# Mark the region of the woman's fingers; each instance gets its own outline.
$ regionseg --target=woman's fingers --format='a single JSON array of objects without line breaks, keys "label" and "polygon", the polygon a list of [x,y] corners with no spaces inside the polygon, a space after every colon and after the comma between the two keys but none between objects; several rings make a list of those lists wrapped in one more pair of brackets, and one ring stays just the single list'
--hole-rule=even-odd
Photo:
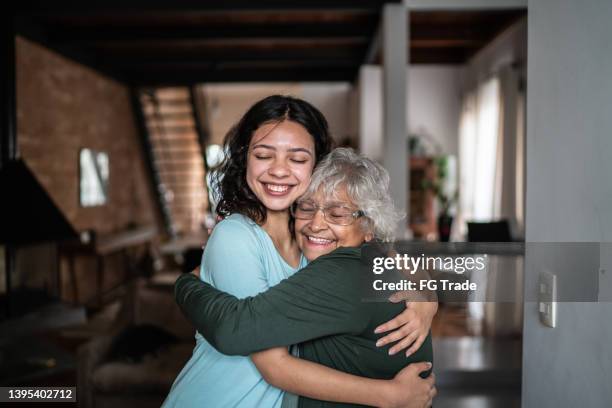
[{"label": "woman's fingers", "polygon": [[412,333],[400,341],[392,347],[389,350],[389,355],[393,355],[410,346],[415,341],[418,336],[418,332],[412,332]]},{"label": "woman's fingers", "polygon": [[431,407],[433,404],[433,400],[434,398],[437,394],[437,390],[435,386],[431,388],[429,395],[429,399],[426,404],[426,407]]},{"label": "woman's fingers", "polygon": [[394,318],[387,322],[379,326],[375,329],[374,333],[383,333],[392,330],[394,330],[404,325],[412,320],[416,317],[414,312],[410,309],[406,309]]},{"label": "woman's fingers", "polygon": [[437,391],[435,385],[435,374],[431,373],[429,377],[425,380],[427,385],[428,389],[426,392],[425,397],[426,401],[424,406],[427,407],[431,407],[433,402],[433,399],[437,393]]},{"label": "woman's fingers", "polygon": [[425,335],[420,335],[405,352],[406,357],[408,357],[418,350],[420,348],[427,336]]},{"label": "woman's fingers", "polygon": [[418,328],[413,322],[409,322],[398,329],[382,337],[377,341],[376,345],[379,347],[395,342],[404,338],[415,332]]},{"label": "woman's fingers", "polygon": [[389,297],[389,301],[393,303],[397,303],[411,299],[412,291],[399,291],[394,293]]}]

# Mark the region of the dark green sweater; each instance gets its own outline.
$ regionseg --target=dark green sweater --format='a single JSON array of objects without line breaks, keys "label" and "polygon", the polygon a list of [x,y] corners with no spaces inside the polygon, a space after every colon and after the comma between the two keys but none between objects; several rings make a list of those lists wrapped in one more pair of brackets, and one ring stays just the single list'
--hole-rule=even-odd
[{"label": "dark green sweater", "polygon": [[[299,343],[300,357],[342,371],[360,376],[381,379],[389,379],[407,365],[414,362],[428,361],[433,362],[431,335],[427,338],[419,350],[408,358],[401,352],[392,357],[387,354],[390,346],[380,347],[374,346],[380,335],[374,334],[374,329],[402,312],[405,305],[386,302],[362,302],[363,292],[361,277],[361,248],[340,248],[331,253],[320,257],[306,267],[267,291],[252,297],[240,299],[220,291],[189,274],[185,274],[177,280],[175,288],[176,299],[184,313],[202,335],[220,352],[229,355],[244,355],[278,346],[287,346]],[[300,407],[349,406],[300,397]]]}]

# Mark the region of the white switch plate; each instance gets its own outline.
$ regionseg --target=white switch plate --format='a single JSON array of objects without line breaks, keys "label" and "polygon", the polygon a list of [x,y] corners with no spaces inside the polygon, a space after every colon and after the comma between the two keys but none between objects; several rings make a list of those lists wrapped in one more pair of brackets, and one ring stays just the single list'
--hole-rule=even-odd
[{"label": "white switch plate", "polygon": [[553,328],[556,326],[557,308],[557,282],[556,275],[547,270],[540,273],[538,289],[539,295],[538,297],[539,301],[538,305],[540,320],[546,326]]}]

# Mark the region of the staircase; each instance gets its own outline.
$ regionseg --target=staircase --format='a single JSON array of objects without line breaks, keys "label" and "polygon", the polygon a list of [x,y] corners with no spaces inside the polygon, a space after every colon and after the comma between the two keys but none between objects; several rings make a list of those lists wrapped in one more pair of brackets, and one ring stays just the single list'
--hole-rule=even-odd
[{"label": "staircase", "polygon": [[150,166],[157,188],[158,195],[168,231],[171,237],[186,236],[201,230],[204,217],[208,204],[206,184],[206,175],[201,132],[194,103],[196,98],[189,87],[167,87],[169,88],[140,89],[137,94],[137,98],[143,123],[142,127],[145,134]]}]

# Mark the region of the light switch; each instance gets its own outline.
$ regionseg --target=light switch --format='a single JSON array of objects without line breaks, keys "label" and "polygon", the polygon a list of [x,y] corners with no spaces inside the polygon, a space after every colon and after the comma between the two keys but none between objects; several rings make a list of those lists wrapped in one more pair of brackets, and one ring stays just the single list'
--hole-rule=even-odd
[{"label": "light switch", "polygon": [[540,273],[539,281],[539,309],[540,321],[545,325],[552,328],[556,327],[557,301],[557,282],[556,275],[547,270]]}]

